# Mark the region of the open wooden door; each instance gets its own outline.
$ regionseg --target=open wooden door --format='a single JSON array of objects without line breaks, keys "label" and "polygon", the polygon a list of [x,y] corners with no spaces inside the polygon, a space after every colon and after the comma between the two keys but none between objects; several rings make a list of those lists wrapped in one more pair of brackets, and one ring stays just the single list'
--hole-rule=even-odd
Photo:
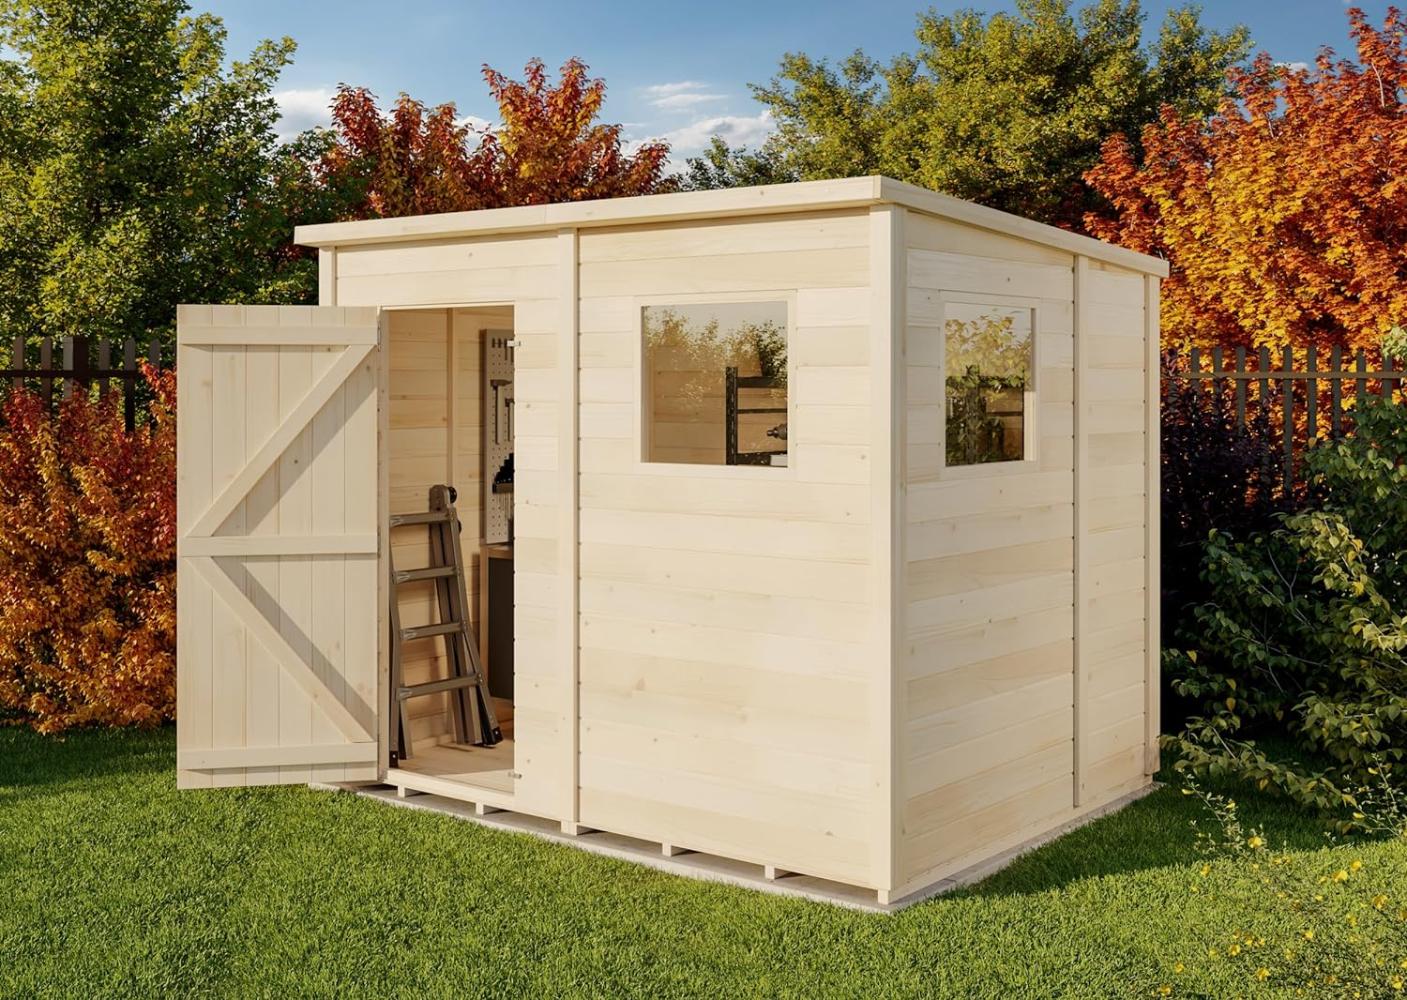
[{"label": "open wooden door", "polygon": [[378,561],[378,310],[364,307],[181,306],[178,316],[178,543],[177,758],[179,788],[377,779],[380,718],[378,635],[380,600]]}]

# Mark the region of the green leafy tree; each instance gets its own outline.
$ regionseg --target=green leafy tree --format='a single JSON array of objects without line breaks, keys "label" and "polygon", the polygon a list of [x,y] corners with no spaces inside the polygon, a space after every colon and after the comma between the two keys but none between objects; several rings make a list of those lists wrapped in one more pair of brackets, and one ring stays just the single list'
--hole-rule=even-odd
[{"label": "green leafy tree", "polygon": [[178,301],[272,301],[302,298],[308,285],[287,245],[288,207],[279,199],[278,169],[295,170],[292,159],[278,159],[272,86],[294,50],[293,41],[262,42],[247,60],[225,67],[225,28],[213,15],[191,15],[184,0],[0,0],[0,243],[0,326],[7,334],[123,336],[170,330]]},{"label": "green leafy tree", "polygon": [[686,158],[686,170],[681,179],[681,187],[686,190],[708,190],[731,187],[764,185],[789,182],[802,179],[787,163],[780,147],[774,144],[764,145],[760,150],[752,151],[740,146],[731,148],[721,136],[713,136],[709,145],[700,155]]},{"label": "green leafy tree", "polygon": [[987,16],[975,10],[920,14],[916,34],[918,50],[883,63],[859,51],[835,64],[800,54],[786,54],[772,82],[752,89],[776,120],[777,131],[757,154],[711,149],[693,180],[728,186],[750,182],[760,163],[775,177],[814,179],[880,173],[1038,219],[1077,227],[1096,200],[1081,175],[1097,161],[1102,140],[1115,133],[1134,135],[1167,104],[1185,113],[1209,114],[1226,92],[1225,71],[1246,56],[1250,41],[1244,27],[1220,34],[1203,27],[1197,7],[1172,9],[1151,45],[1141,41],[1145,18],[1139,0],[1102,0],[1073,11],[1070,0],[1019,0],[1016,12]]}]

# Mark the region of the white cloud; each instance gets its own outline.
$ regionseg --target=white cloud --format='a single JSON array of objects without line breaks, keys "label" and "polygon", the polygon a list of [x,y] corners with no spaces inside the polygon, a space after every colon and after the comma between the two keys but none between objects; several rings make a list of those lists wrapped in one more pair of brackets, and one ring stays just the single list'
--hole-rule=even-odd
[{"label": "white cloud", "polygon": [[661,137],[670,143],[673,159],[680,161],[685,157],[699,152],[706,147],[713,136],[719,134],[729,146],[742,146],[755,147],[765,140],[773,130],[773,121],[769,110],[764,110],[754,116],[723,115],[701,118],[681,127],[665,132]]},{"label": "white cloud", "polygon": [[497,123],[492,122],[488,119],[470,114],[456,119],[455,124],[461,127],[466,127],[476,132],[481,132],[486,128],[492,126],[496,127]]},{"label": "white cloud", "polygon": [[687,80],[646,86],[643,91],[648,97],[664,97],[705,88],[704,82]]},{"label": "white cloud", "polygon": [[707,85],[698,81],[679,81],[668,83],[652,85],[642,88],[642,92],[652,106],[663,111],[676,112],[685,111],[703,104],[724,100],[724,95],[707,90]]},{"label": "white cloud", "polygon": [[278,105],[281,115],[277,128],[279,139],[290,139],[308,129],[330,124],[330,106],[336,91],[329,87],[315,88],[289,89],[275,92],[273,96]]},{"label": "white cloud", "polygon": [[695,107],[699,105],[724,99],[723,95],[710,93],[679,93],[655,99],[652,103],[657,108],[668,111],[680,111]]}]

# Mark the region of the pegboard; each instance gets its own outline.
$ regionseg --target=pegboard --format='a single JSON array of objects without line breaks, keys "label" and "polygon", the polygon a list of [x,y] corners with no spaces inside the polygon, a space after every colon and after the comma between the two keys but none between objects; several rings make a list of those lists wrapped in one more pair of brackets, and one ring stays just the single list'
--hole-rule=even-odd
[{"label": "pegboard", "polygon": [[514,492],[494,492],[494,480],[503,464],[513,453],[514,410],[513,399],[514,359],[513,334],[512,330],[485,330],[482,339],[483,353],[481,397],[482,405],[483,448],[482,503],[484,540],[489,543],[510,542]]}]

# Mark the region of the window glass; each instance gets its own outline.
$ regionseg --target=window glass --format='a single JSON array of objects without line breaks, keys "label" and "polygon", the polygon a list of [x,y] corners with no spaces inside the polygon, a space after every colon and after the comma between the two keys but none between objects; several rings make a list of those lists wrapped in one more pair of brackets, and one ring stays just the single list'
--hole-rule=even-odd
[{"label": "window glass", "polygon": [[788,445],[787,378],[787,302],[767,301],[646,306],[642,311],[643,342],[643,453],[646,461],[690,464],[786,466]]},{"label": "window glass", "polygon": [[1030,457],[1034,392],[1034,357],[1033,310],[1026,308],[948,302],[945,308],[946,396],[946,463],[949,467],[1021,460]]}]

